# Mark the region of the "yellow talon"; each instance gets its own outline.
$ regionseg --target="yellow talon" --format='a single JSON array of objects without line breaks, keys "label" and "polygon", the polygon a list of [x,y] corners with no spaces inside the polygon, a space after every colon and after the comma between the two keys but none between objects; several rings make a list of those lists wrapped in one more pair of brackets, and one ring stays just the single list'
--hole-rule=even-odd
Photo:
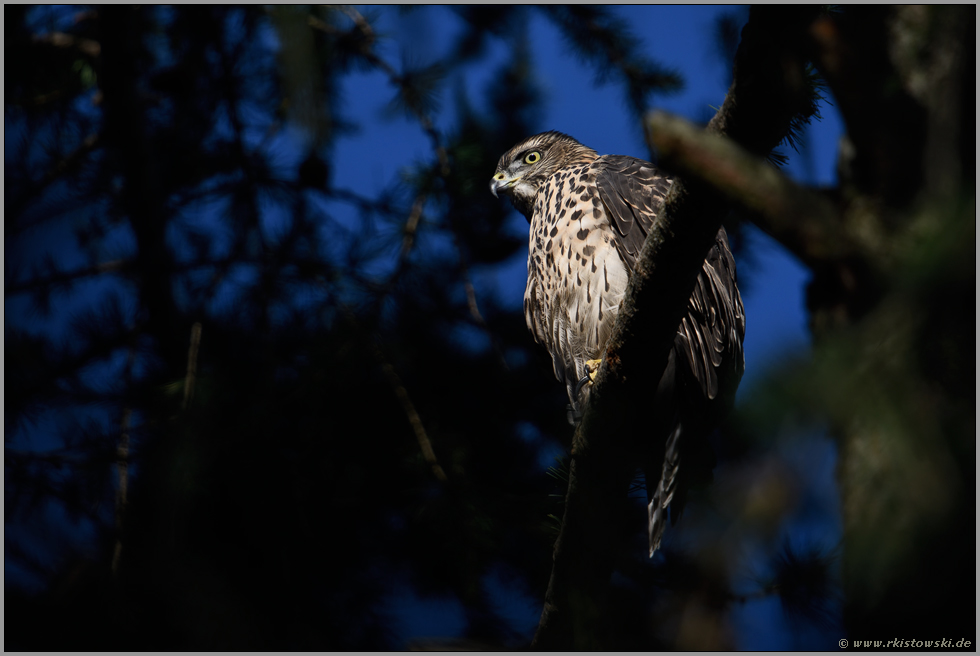
[{"label": "yellow talon", "polygon": [[587,360],[585,363],[586,373],[589,379],[590,384],[594,382],[594,375],[597,373],[602,361],[601,357],[600,359]]}]

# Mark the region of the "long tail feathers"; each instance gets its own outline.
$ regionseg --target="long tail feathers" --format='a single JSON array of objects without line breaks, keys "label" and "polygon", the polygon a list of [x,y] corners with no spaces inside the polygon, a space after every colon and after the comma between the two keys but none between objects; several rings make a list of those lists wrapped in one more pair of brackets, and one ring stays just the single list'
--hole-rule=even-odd
[{"label": "long tail feathers", "polygon": [[660,545],[668,517],[668,509],[675,491],[680,457],[679,447],[682,424],[678,423],[666,442],[665,454],[661,478],[648,505],[649,556],[652,557]]}]

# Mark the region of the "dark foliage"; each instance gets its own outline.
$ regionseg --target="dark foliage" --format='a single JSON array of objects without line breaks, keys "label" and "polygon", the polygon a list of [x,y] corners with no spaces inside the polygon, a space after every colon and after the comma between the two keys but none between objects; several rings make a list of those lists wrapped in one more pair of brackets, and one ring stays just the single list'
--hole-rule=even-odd
[{"label": "dark foliage", "polygon": [[[516,47],[475,110],[466,96],[458,96],[459,124],[451,133],[433,125],[445,77],[464,56],[417,66],[384,60],[370,18],[348,9],[107,7],[95,10],[13,7],[6,12],[6,57],[30,64],[9,68],[6,78],[6,294],[17,321],[5,329],[7,563],[43,582],[43,592],[7,588],[8,647],[26,649],[381,649],[401,646],[386,609],[399,589],[459,599],[466,612],[466,637],[496,644],[521,644],[487,591],[487,578],[503,574],[534,597],[545,587],[552,538],[553,482],[538,468],[539,452],[567,438],[561,390],[517,314],[473,290],[469,268],[498,264],[527,246],[505,229],[506,209],[487,192],[485,180],[504,145],[534,131],[537,99],[527,48]],[[408,117],[428,137],[432,155],[374,198],[334,186],[332,144],[356,124],[344,115],[337,90],[345,74],[379,70],[393,86],[391,109]],[[475,8],[459,10],[474,26],[459,50],[477,57],[480,38],[503,34],[509,10],[488,24]],[[284,164],[285,129],[302,129],[310,137],[304,155]]]}]

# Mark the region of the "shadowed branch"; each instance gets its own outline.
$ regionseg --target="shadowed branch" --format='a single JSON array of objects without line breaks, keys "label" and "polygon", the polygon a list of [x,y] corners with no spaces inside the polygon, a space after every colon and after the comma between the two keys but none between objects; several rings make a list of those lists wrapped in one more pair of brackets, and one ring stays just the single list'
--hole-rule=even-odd
[{"label": "shadowed branch", "polygon": [[[641,410],[649,406],[643,400],[663,374],[674,337],[700,269],[729,205],[722,196],[699,180],[675,181],[663,207],[643,246],[613,330],[586,411],[573,440],[572,461],[562,529],[555,546],[554,562],[541,619],[532,646],[539,649],[599,649],[603,601],[615,563],[616,518],[636,467],[634,432],[644,424]],[[764,156],[787,135],[792,121],[810,101],[804,84],[805,62],[794,46],[794,34],[815,18],[816,8],[753,8],[736,56],[732,83],[723,106],[709,124],[708,131],[729,136],[751,152]]]}]

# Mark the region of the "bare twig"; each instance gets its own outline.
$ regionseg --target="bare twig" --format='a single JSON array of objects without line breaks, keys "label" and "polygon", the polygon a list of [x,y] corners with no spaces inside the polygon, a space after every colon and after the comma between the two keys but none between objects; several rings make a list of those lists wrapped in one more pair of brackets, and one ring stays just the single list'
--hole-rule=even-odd
[{"label": "bare twig", "polygon": [[[387,359],[375,338],[368,336],[369,347],[376,361],[381,367],[389,384],[399,401],[414,432],[424,459],[429,465],[434,476],[441,482],[446,482],[448,479],[435,454],[424,426],[407,390],[397,373],[394,367]],[[356,331],[360,334],[359,323],[352,310],[341,302],[339,307],[347,320]]]},{"label": "bare twig", "polygon": [[464,286],[466,291],[468,307],[473,318],[480,326],[486,328],[487,326],[486,322],[479,310],[476,299],[475,290],[466,269],[463,270]]},{"label": "bare twig", "polygon": [[125,509],[127,504],[128,482],[129,444],[130,439],[129,428],[131,409],[127,407],[122,411],[120,440],[117,449],[117,460],[118,488],[116,498],[115,520],[117,536],[112,562],[112,573],[117,576],[123,545],[123,530]]},{"label": "bare twig", "polygon": [[[129,471],[128,467],[130,451],[131,407],[127,404],[122,411],[120,422],[120,434],[117,449],[117,463],[118,485],[115,510],[116,543],[114,548],[111,569],[114,576],[118,575],[118,571],[123,547],[123,534],[125,515],[128,498],[128,481]],[[124,380],[127,391],[131,385],[132,371],[136,350],[134,341],[128,349],[127,360],[124,371]]]},{"label": "bare twig", "polygon": [[197,375],[197,363],[201,336],[202,326],[200,322],[195,322],[192,327],[191,333],[190,344],[188,351],[188,360],[184,388],[184,394],[182,404],[182,410],[187,410],[192,399]]},{"label": "bare twig", "polygon": [[400,270],[404,265],[411,250],[414,244],[418,226],[427,197],[423,192],[417,196],[405,224],[403,231],[403,239],[399,265],[396,270]]},{"label": "bare twig", "polygon": [[424,458],[429,465],[434,476],[441,482],[447,482],[447,477],[436,457],[420,417],[406,390],[393,366],[386,359],[377,344],[373,344],[374,355],[379,362],[386,377],[401,405],[415,434]]},{"label": "bare twig", "polygon": [[453,228],[454,243],[460,256],[460,265],[461,274],[467,299],[468,308],[471,316],[478,326],[487,334],[499,362],[504,371],[510,370],[502,347],[479,310],[475,291],[463,253],[458,231]]},{"label": "bare twig", "polygon": [[40,35],[35,35],[32,40],[36,43],[43,43],[62,48],[75,48],[84,54],[93,57],[98,57],[101,51],[101,46],[98,41],[61,32],[51,32],[51,33]]}]

